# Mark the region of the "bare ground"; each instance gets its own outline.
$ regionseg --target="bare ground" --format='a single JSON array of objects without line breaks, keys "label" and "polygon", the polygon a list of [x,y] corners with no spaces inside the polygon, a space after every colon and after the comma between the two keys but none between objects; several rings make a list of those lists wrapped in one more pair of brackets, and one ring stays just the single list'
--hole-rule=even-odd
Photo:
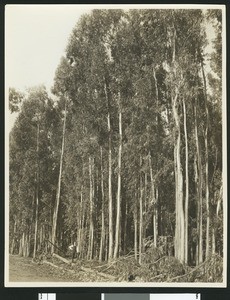
[{"label": "bare ground", "polygon": [[66,274],[49,266],[44,264],[40,265],[33,263],[31,258],[26,258],[15,255],[10,255],[9,258],[9,281],[12,282],[68,282],[75,281],[74,277],[70,277],[71,274]]}]

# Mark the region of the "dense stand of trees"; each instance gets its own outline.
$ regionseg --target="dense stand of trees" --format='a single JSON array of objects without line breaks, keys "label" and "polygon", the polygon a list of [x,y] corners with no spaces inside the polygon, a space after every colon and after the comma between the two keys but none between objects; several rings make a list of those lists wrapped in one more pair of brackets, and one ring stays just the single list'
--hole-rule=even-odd
[{"label": "dense stand of trees", "polygon": [[[18,253],[25,256],[35,256],[38,251],[65,251],[71,242],[77,241],[81,252],[80,257],[86,259],[111,260],[133,251],[140,264],[147,245],[162,249],[166,255],[172,255],[182,262],[191,265],[198,265],[214,253],[223,254],[222,157],[221,80],[221,11],[180,10],[95,10],[83,16],[73,30],[66,51],[57,69],[51,98],[44,87],[32,88],[25,98],[14,89],[10,89],[10,107],[12,111],[19,111],[18,117],[10,134],[10,253]],[[213,52],[210,58],[210,69],[207,73],[207,55],[205,51],[208,42],[205,32],[207,22],[214,26],[216,36],[213,42]]]}]

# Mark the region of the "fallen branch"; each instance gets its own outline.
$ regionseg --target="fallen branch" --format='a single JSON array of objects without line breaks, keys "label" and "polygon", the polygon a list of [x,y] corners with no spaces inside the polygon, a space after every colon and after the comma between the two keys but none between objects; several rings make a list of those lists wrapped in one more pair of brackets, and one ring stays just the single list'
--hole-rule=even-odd
[{"label": "fallen branch", "polygon": [[[111,266],[120,261],[131,258],[135,256],[135,254],[130,254],[133,253],[133,250],[131,251],[127,254],[118,258],[117,259],[110,262],[108,262],[104,264],[94,267],[96,268],[100,268],[107,267],[105,270],[109,269]],[[136,255],[139,256],[139,254]]]},{"label": "fallen branch", "polygon": [[201,264],[195,268],[193,269],[189,272],[182,275],[177,276],[170,279],[169,278],[169,282],[173,281],[173,280],[182,278],[187,276],[191,274],[199,269],[209,262],[209,260],[204,261],[202,264]]},{"label": "fallen branch", "polygon": [[[95,274],[96,273],[101,276],[105,278],[107,278],[111,280],[115,280],[117,278],[111,275],[108,275],[104,273],[98,272],[94,270],[88,268],[82,267],[80,267],[81,270],[85,272],[90,272]],[[54,253],[53,252],[53,257],[54,257],[62,261],[67,264],[71,264],[71,261],[68,260],[62,257],[61,256]],[[69,271],[71,271],[70,269]]]},{"label": "fallen branch", "polygon": [[169,256],[164,256],[160,258],[152,263],[151,262],[151,266],[154,265],[160,261],[168,257]]},{"label": "fallen branch", "polygon": [[149,281],[151,282],[152,281],[155,279],[165,277],[161,274],[157,275],[153,277],[151,277]]},{"label": "fallen branch", "polygon": [[100,268],[107,267],[103,270],[105,271],[111,268],[112,266],[120,261],[121,261],[134,257],[134,255],[125,255],[127,256],[123,256],[106,264],[99,266],[95,267],[98,268]]},{"label": "fallen branch", "polygon": [[50,241],[47,239],[45,241],[49,242],[49,243],[60,251],[64,254],[65,254],[63,250],[58,247]]}]

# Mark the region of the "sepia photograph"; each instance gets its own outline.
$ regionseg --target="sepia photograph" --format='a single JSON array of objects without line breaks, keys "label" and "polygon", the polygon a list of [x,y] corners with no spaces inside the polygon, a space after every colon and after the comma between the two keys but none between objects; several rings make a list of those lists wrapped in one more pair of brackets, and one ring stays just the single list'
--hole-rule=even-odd
[{"label": "sepia photograph", "polygon": [[5,287],[49,286],[54,287],[226,287],[227,259],[227,193],[226,50],[225,5],[5,5],[5,166]]}]

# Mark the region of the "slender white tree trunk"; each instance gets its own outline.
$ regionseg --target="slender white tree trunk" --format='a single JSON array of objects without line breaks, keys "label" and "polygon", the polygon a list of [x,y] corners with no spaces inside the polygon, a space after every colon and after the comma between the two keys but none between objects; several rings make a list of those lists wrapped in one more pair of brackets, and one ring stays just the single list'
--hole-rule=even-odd
[{"label": "slender white tree trunk", "polygon": [[143,239],[143,187],[141,175],[140,173],[140,189],[139,206],[139,263],[140,265],[142,261],[142,257]]},{"label": "slender white tree trunk", "polygon": [[103,257],[104,248],[105,240],[105,222],[104,205],[104,183],[103,166],[103,151],[101,146],[101,199],[102,203],[101,214],[101,234],[100,245],[99,260],[102,261]]},{"label": "slender white tree trunk", "polygon": [[157,213],[156,208],[157,206],[155,194],[155,185],[153,176],[152,161],[150,151],[148,155],[149,159],[150,176],[151,186],[151,199],[153,206],[153,237],[154,247],[157,247],[157,219],[156,215]]},{"label": "slender white tree trunk", "polygon": [[114,254],[114,258],[117,258],[119,250],[120,232],[120,225],[121,201],[121,168],[122,148],[122,114],[121,107],[120,92],[119,95],[119,105],[118,103],[119,111],[119,143],[118,162],[118,178],[117,197],[117,204],[116,223],[115,241]]},{"label": "slender white tree trunk", "polygon": [[109,213],[108,211],[109,217],[109,232],[108,259],[109,260],[112,258],[113,254],[113,208],[112,189],[112,151],[111,138],[112,140],[111,133],[111,122],[110,117],[111,119],[110,112],[110,106],[108,93],[107,88],[106,82],[104,85],[104,89],[107,105],[108,113],[107,113],[108,141],[108,148],[109,146],[108,155],[109,166],[108,175],[108,184],[109,204]]},{"label": "slender white tree trunk", "polygon": [[52,230],[51,243],[52,241],[51,252],[52,254],[54,251],[54,247],[56,240],[56,233],[57,225],[58,213],[60,201],[61,183],[62,174],[63,162],[64,153],[65,141],[66,124],[67,112],[67,100],[66,98],[65,103],[64,119],[63,123],[62,142],[60,159],[59,174],[58,180],[58,184],[56,196],[56,201],[53,214]]},{"label": "slender white tree trunk", "polygon": [[40,132],[39,121],[37,124],[37,143],[36,154],[37,158],[36,169],[36,178],[35,195],[36,200],[35,209],[35,224],[34,241],[33,258],[35,258],[37,249],[37,243],[38,225],[38,215],[39,197],[39,162],[38,158],[39,146],[39,130]]},{"label": "slender white tree trunk", "polygon": [[138,252],[137,248],[138,250],[137,246],[138,248],[137,241],[137,233],[138,229],[137,218],[137,212],[135,212],[133,213],[134,221],[134,252],[135,258],[137,261],[138,255],[137,251]]},{"label": "slender white tree trunk", "polygon": [[89,170],[90,188],[90,222],[89,235],[88,252],[88,259],[90,259],[90,261],[93,257],[93,251],[94,235],[94,231],[93,214],[93,202],[94,194],[93,177],[93,169],[94,162],[92,158],[90,156],[89,159]]},{"label": "slender white tree trunk", "polygon": [[197,254],[197,264],[199,264],[203,262],[203,223],[202,225],[203,210],[202,203],[203,205],[202,196],[202,189],[203,185],[202,174],[202,168],[201,155],[199,138],[198,134],[197,113],[197,103],[196,103],[194,108],[195,116],[195,140],[196,144],[197,168],[196,174],[197,180],[197,196],[198,200],[197,207],[197,231],[198,235]]},{"label": "slender white tree trunk", "polygon": [[183,199],[183,178],[181,162],[181,139],[180,120],[178,112],[178,91],[176,91],[176,94],[172,101],[173,107],[173,115],[175,127],[175,137],[174,154],[175,176],[175,187],[176,209],[176,216],[175,239],[175,257],[184,263],[185,255],[185,250],[184,252],[185,244],[184,216]]},{"label": "slender white tree trunk", "polygon": [[208,140],[209,120],[209,114],[208,105],[207,92],[206,79],[205,75],[203,62],[201,60],[201,67],[203,80],[204,88],[205,108],[206,118],[205,137],[205,192],[206,208],[206,212],[207,216],[206,221],[206,259],[207,259],[210,253],[210,214],[209,195],[209,157]]},{"label": "slender white tree trunk", "polygon": [[17,225],[16,218],[15,216],[14,224],[13,237],[10,249],[10,254],[14,254],[15,242],[15,238],[17,229]]},{"label": "slender white tree trunk", "polygon": [[185,189],[185,262],[187,265],[188,261],[188,213],[189,195],[189,182],[188,163],[188,144],[187,125],[186,106],[184,98],[183,99],[183,107],[184,123],[184,127],[185,145],[185,186],[186,184]]}]

